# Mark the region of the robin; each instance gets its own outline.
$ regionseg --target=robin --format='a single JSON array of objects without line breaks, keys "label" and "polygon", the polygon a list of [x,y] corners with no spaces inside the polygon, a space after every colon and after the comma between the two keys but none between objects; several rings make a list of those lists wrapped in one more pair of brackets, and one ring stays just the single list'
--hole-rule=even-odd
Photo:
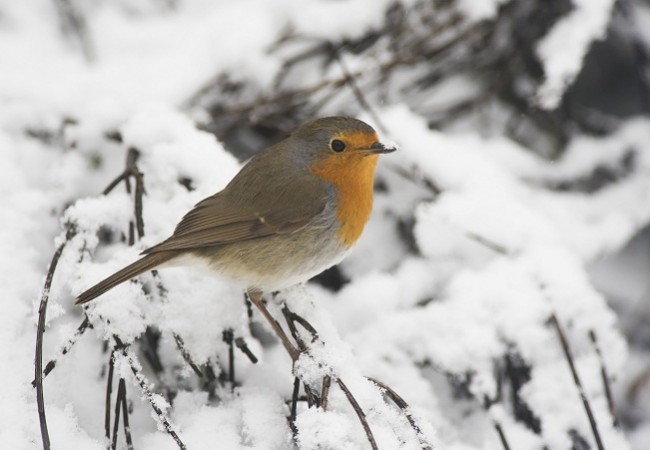
[{"label": "robin", "polygon": [[373,201],[373,184],[378,155],[396,150],[380,143],[374,129],[362,121],[347,117],[327,117],[304,124],[284,140],[254,156],[223,190],[201,201],[182,218],[171,237],[142,252],[143,257],[115,273],[79,295],[75,304],[85,304],[121,283],[167,263],[200,262],[224,276],[242,283],[252,293],[271,292],[305,281],[341,261],[359,238],[370,215]]}]

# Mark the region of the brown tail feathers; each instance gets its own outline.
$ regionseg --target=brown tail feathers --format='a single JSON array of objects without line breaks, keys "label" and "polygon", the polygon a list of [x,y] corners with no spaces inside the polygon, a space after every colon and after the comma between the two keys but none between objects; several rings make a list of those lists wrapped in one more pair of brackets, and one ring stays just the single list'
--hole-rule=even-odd
[{"label": "brown tail feathers", "polygon": [[83,304],[90,301],[118,285],[147,271],[151,270],[169,260],[175,256],[174,252],[162,252],[147,255],[135,262],[127,266],[98,283],[81,294],[77,298],[75,304]]}]

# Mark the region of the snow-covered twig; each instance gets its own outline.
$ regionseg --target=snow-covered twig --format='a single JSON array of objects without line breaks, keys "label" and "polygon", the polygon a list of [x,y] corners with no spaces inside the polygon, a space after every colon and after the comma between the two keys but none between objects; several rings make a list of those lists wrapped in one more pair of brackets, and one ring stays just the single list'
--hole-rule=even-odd
[{"label": "snow-covered twig", "polygon": [[431,444],[426,441],[420,428],[416,423],[414,418],[410,412],[410,407],[406,401],[390,387],[381,381],[368,377],[367,379],[380,388],[402,411],[406,417],[409,423],[415,432],[423,450],[431,450],[432,448]]},{"label": "snow-covered twig", "polygon": [[128,345],[126,345],[120,340],[118,336],[112,336],[116,343],[116,349],[127,362],[142,392],[149,402],[164,429],[175,441],[181,450],[186,450],[186,447],[176,432],[168,416],[157,403],[155,395],[149,386],[147,379],[139,368],[140,366]]},{"label": "snow-covered twig", "polygon": [[[293,337],[297,343],[301,353],[309,353],[309,347],[301,337],[295,323],[300,324],[311,336],[311,344],[318,339],[318,331],[306,319],[290,310],[285,303],[281,309]],[[424,440],[421,430],[410,413],[408,403],[391,388],[382,382],[369,378],[368,380],[382,389],[386,394],[403,412],[414,431],[423,449],[432,449],[431,445]],[[341,377],[335,377],[336,382],[344,393],[346,397],[356,414],[366,434],[368,441],[373,449],[378,448],[375,439],[365,414],[358,402]],[[304,382],[304,388],[309,406],[316,405],[326,411],[331,381],[330,375],[323,376],[320,399],[314,394],[310,385]],[[300,384],[298,376],[294,381],[293,393],[292,397],[290,422],[292,430],[296,429],[294,423],[296,415],[296,409]]]},{"label": "snow-covered twig", "polygon": [[[65,356],[72,348],[88,328],[92,328],[88,316],[86,316],[82,322],[77,328],[73,336],[69,339],[59,352],[59,356],[50,360],[45,366],[43,373],[43,378],[46,378],[49,374],[56,366],[59,357]],[[36,387],[36,380],[32,381],[32,386]]]}]

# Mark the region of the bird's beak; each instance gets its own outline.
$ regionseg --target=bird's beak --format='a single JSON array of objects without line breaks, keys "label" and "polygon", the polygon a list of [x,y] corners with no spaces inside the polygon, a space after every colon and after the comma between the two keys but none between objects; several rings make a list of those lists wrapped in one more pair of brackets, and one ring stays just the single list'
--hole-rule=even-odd
[{"label": "bird's beak", "polygon": [[391,153],[397,150],[397,148],[393,146],[391,147],[386,146],[380,142],[376,142],[367,149],[365,150],[367,153],[374,154],[384,154]]}]

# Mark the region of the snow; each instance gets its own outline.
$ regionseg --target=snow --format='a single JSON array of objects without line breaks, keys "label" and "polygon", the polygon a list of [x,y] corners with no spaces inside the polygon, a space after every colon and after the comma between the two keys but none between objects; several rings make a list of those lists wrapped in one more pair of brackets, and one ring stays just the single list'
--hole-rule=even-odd
[{"label": "snow", "polygon": [[553,109],[557,107],[565,91],[572,83],[579,73],[582,66],[582,62],[593,41],[602,39],[605,35],[612,11],[614,0],[572,0],[573,8],[565,17],[555,24],[538,45],[537,51],[544,68],[545,80],[537,92],[539,105],[547,109]]},{"label": "snow", "polygon": [[[33,380],[34,347],[40,295],[51,256],[59,245],[66,244],[52,283],[46,324],[44,362],[57,357],[57,365],[44,382],[47,417],[53,448],[80,449],[106,448],[103,422],[108,356],[101,343],[117,336],[126,344],[135,343],[151,325],[161,333],[158,345],[165,371],[157,374],[142,355],[130,354],[142,377],[137,381],[126,358],[116,354],[116,376],[125,377],[135,449],[172,449],[178,447],[162,429],[138,383],[146,383],[187,448],[276,449],[368,448],[366,435],[336,379],[344,381],[364,411],[380,448],[419,449],[424,445],[452,449],[501,448],[493,424],[501,424],[512,448],[567,448],[572,445],[567,429],[574,429],[594,448],[593,437],[555,329],[548,322],[553,313],[562,324],[607,449],[642,448],[650,432],[646,424],[627,437],[612,425],[600,376],[600,363],[588,334],[594,330],[612,379],[624,378],[629,352],[613,312],[589,279],[587,268],[601,255],[616,251],[650,221],[650,153],[644,150],[650,139],[650,120],[633,118],[608,137],[574,137],[562,159],[551,163],[503,136],[486,137],[471,131],[436,131],[405,105],[386,105],[377,111],[400,151],[381,158],[379,176],[388,188],[377,191],[373,216],[359,245],[340,267],[350,282],[336,293],[311,283],[268,298],[270,312],[279,318],[282,300],[319,330],[315,338],[299,327],[310,349],[293,365],[262,319],[255,311],[252,331],[242,291],[225,280],[185,267],[170,267],[115,288],[84,309],[93,324],[65,356],[59,352],[83,319],[82,309],[73,305],[75,295],[138,257],[141,250],[164,239],[191,205],[223,188],[242,165],[213,135],[200,130],[182,108],[183,101],[221,70],[252,81],[261,92],[269,88],[283,61],[268,48],[288,28],[313,38],[352,38],[380,25],[390,1],[302,2],[291,0],[228,2],[188,0],[167,11],[159,2],[92,2],[83,6],[97,60],[88,65],[56,26],[53,2],[6,2],[0,8],[0,102],[0,281],[4,302],[0,329],[0,448],[41,449]],[[575,8],[551,30],[537,49],[547,77],[538,95],[542,106],[553,109],[577,74],[590,42],[603,36],[614,3],[608,0],[575,1]],[[495,372],[506,357],[517,355],[531,371],[519,394],[542,424],[541,435],[515,419],[507,400],[485,407],[484,399],[497,399],[500,388]],[[127,245],[128,224],[134,217],[133,200],[121,184],[106,196],[100,193],[123,169],[128,148],[137,148],[146,191],[143,213],[146,235],[133,246]],[[221,338],[225,329],[244,339],[260,361],[255,365],[235,348],[236,387],[218,384],[210,396],[175,346],[180,335],[192,360],[219,373],[228,365],[228,347]],[[632,148],[636,165],[630,175],[591,194],[552,188],[555,184],[591,173],[598,166],[615,164]],[[327,411],[298,402],[295,440],[287,421],[294,375],[319,390],[325,375],[333,377]],[[460,1],[458,6],[472,21],[493,19],[503,1]],[[384,382],[403,397],[421,432],[417,433],[400,410],[368,377]],[[459,78],[443,84],[449,90],[429,102],[443,105],[474,88],[467,79]],[[413,219],[413,251],[396,230],[398,219]],[[442,190],[436,195],[416,181],[423,176]],[[466,393],[454,393],[448,380],[466,381]],[[24,129],[49,131],[51,139],[32,138]],[[166,384],[178,389],[172,403],[163,396]],[[65,240],[67,224],[76,227],[75,237]],[[120,132],[122,143],[106,138],[107,132]],[[191,178],[192,191],[177,182]]]},{"label": "snow", "polygon": [[499,7],[511,0],[459,0],[457,7],[470,21],[479,21],[493,18],[497,13]]}]

